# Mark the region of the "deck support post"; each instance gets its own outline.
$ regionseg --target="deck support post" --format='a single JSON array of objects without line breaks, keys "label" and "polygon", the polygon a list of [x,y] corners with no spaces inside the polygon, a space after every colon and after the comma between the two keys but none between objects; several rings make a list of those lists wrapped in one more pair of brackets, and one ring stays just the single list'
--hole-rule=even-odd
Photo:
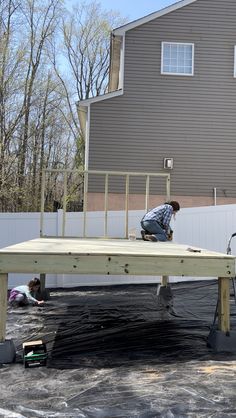
[{"label": "deck support post", "polygon": [[40,276],[40,296],[41,296],[43,300],[46,300],[50,299],[50,293],[48,289],[46,289],[46,275],[45,273],[41,273]]},{"label": "deck support post", "polygon": [[5,341],[6,331],[6,327],[7,309],[7,301],[8,281],[8,274],[0,274],[0,342],[4,342]]},{"label": "deck support post", "polygon": [[212,348],[216,352],[236,352],[236,331],[231,331],[230,328],[230,282],[231,278],[227,277],[219,277],[218,280],[218,328],[214,327],[211,330],[207,340],[208,346]]},{"label": "deck support post", "polygon": [[5,339],[6,335],[6,328],[7,310],[7,306],[8,284],[8,274],[4,273],[5,274],[0,274],[0,364],[5,363],[10,363],[14,361],[15,359],[15,348],[12,340],[7,340]]},{"label": "deck support post", "polygon": [[170,285],[169,284],[169,276],[162,276],[161,281],[157,288],[158,305],[159,305],[164,309],[168,311],[173,308],[173,296]]},{"label": "deck support post", "polygon": [[218,319],[219,317],[218,326],[219,330],[225,333],[229,333],[230,329],[230,278],[223,278],[219,277],[218,280],[218,298],[219,302],[218,307]]},{"label": "deck support post", "polygon": [[161,286],[167,287],[169,282],[169,276],[162,276],[161,281]]}]

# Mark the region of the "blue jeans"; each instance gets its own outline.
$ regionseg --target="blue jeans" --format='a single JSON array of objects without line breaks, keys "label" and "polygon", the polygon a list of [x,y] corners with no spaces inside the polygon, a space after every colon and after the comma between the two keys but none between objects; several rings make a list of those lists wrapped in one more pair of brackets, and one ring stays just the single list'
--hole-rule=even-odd
[{"label": "blue jeans", "polygon": [[148,232],[156,237],[158,241],[167,241],[167,236],[165,232],[161,227],[157,221],[153,220],[142,220],[141,223],[142,228]]}]

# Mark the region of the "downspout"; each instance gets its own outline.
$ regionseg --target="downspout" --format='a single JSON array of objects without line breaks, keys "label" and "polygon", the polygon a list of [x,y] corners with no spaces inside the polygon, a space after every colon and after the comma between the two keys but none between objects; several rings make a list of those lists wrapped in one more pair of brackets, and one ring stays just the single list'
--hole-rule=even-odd
[{"label": "downspout", "polygon": [[213,189],[214,206],[218,205],[217,204],[217,190],[215,186]]}]

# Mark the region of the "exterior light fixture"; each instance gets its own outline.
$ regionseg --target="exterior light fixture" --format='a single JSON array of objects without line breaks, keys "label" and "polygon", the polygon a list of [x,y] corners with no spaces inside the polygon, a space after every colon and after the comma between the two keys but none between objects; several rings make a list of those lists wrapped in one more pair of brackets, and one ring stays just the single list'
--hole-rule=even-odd
[{"label": "exterior light fixture", "polygon": [[173,158],[171,158],[167,157],[169,158],[164,158],[164,162],[163,166],[165,170],[166,169],[172,170],[173,168],[173,162],[174,164]]}]

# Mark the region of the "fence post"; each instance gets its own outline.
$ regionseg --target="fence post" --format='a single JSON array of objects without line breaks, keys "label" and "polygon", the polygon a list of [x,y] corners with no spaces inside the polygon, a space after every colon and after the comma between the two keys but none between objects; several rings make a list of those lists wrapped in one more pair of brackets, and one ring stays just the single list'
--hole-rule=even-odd
[{"label": "fence post", "polygon": [[61,237],[63,234],[63,211],[64,213],[63,209],[58,209],[57,214],[57,235],[55,236]]}]

